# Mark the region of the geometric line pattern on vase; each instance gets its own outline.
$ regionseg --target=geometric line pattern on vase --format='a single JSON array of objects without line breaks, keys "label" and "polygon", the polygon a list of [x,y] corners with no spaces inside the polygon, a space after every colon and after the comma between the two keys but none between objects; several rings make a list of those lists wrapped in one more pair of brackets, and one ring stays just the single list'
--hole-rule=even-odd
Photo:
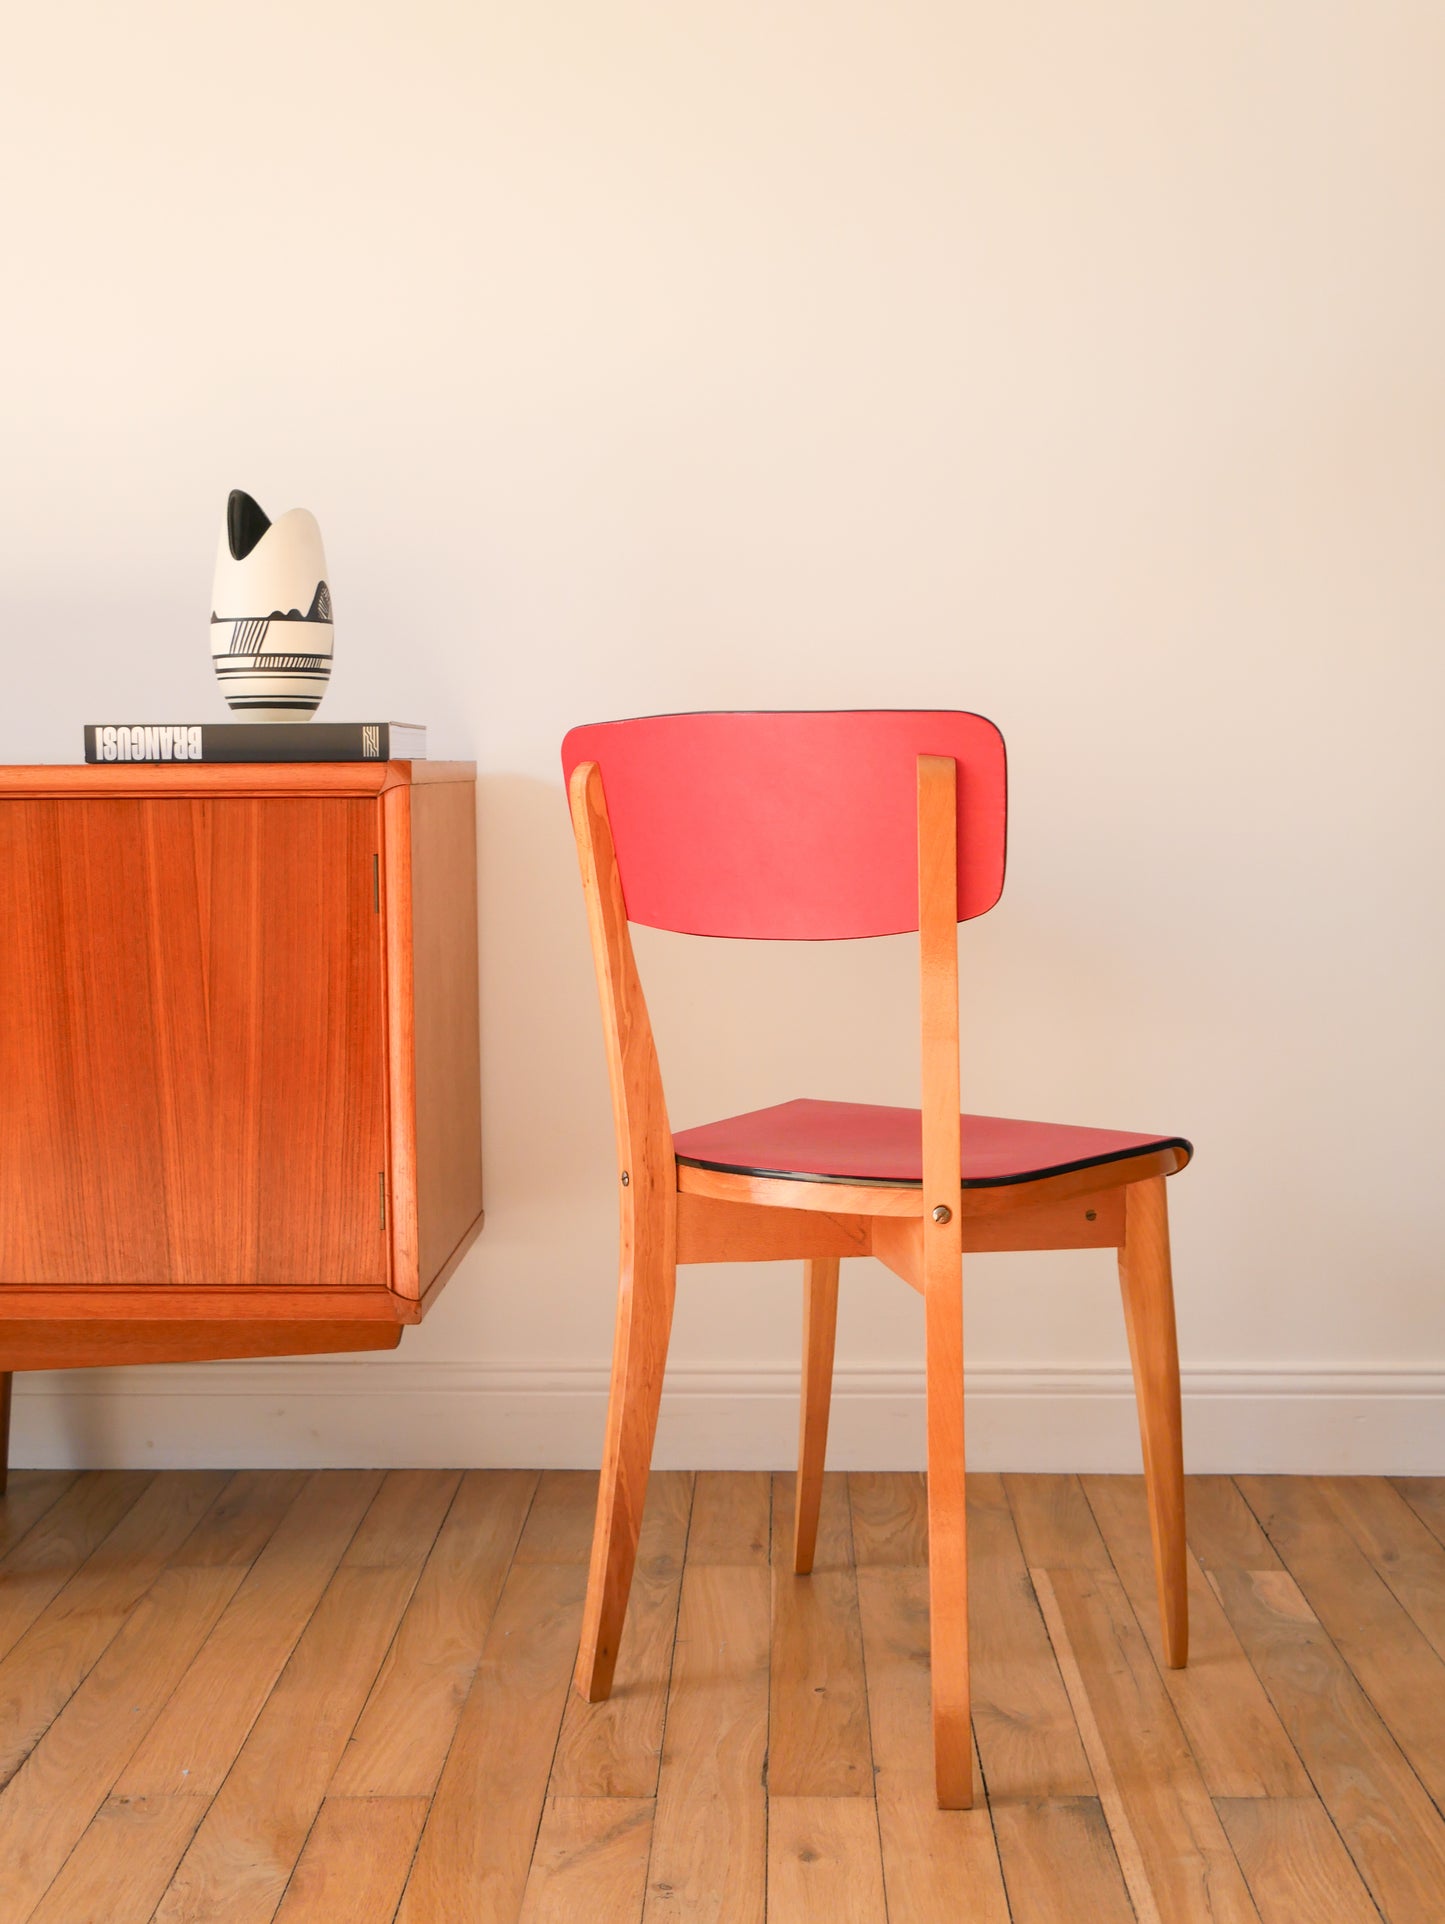
[{"label": "geometric line pattern on vase", "polygon": [[259,649],[264,641],[269,624],[269,618],[255,619],[239,619],[234,622],[233,631],[228,652],[234,655],[243,651],[249,653]]},{"label": "geometric line pattern on vase", "polygon": [[283,654],[276,652],[240,656],[226,655],[215,658],[215,672],[220,679],[253,674],[307,674],[327,680],[331,669],[331,656],[315,654]]},{"label": "geometric line pattern on vase", "polygon": [[[332,603],[328,585],[324,579],[318,582],[309,608],[304,613],[296,606],[288,610],[272,609],[267,616],[259,619],[316,625],[331,625],[333,621]],[[248,619],[239,617],[222,617],[213,610],[210,620],[213,625]]]},{"label": "geometric line pattern on vase", "polygon": [[227,695],[225,703],[229,709],[244,710],[251,708],[295,708],[306,714],[315,714],[321,703],[321,695]]}]

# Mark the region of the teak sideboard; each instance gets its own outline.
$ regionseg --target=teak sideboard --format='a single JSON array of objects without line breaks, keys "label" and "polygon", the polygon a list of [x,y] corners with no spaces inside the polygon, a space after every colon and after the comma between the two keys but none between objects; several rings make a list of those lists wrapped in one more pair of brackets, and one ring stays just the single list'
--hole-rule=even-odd
[{"label": "teak sideboard", "polygon": [[421,762],[0,768],[0,1486],[2,1490],[12,1371],[396,1347],[404,1325],[418,1321],[482,1227],[474,766]]}]

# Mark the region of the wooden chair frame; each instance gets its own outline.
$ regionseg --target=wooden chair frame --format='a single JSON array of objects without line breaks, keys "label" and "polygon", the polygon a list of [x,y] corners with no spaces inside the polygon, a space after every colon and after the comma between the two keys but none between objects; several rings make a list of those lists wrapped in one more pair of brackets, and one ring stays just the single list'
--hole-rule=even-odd
[{"label": "wooden chair frame", "polygon": [[955,762],[926,754],[917,759],[923,1178],[919,1188],[758,1177],[679,1164],[675,1156],[657,1054],[633,952],[599,765],[582,762],[571,775],[570,797],[602,1008],[616,1129],[621,1205],[621,1277],[606,1438],[575,1685],[590,1702],[610,1693],[635,1559],[670,1334],[677,1263],[796,1259],[804,1261],[803,1365],[793,1567],[806,1575],[813,1563],[830,1404],[840,1258],[872,1254],[924,1296],[925,1320],[932,1703],[937,1798],[945,1809],[972,1805],[965,1509],[962,1262],[964,1252],[1115,1247],[1138,1407],[1165,1657],[1176,1668],[1187,1660],[1187,1611],[1180,1392],[1164,1181],[1186,1158],[1173,1146],[1103,1165],[989,1190],[961,1187]]}]

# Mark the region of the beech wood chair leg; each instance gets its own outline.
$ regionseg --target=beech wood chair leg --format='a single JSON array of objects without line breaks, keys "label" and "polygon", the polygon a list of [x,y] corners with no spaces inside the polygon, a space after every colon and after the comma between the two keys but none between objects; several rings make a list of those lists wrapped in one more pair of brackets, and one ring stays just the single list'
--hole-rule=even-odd
[{"label": "beech wood chair leg", "polygon": [[1127,1187],[1125,1203],[1125,1240],[1119,1256],[1121,1287],[1135,1384],[1165,1657],[1171,1668],[1185,1667],[1188,1653],[1188,1618],[1181,1396],[1164,1177],[1153,1177]]},{"label": "beech wood chair leg", "polygon": [[630,1255],[624,1251],[604,1453],[575,1683],[588,1702],[602,1701],[610,1694],[632,1577],[652,1454],[674,1303],[676,1262],[660,1236],[655,1247],[641,1234]]},{"label": "beech wood chair leg", "polygon": [[11,1371],[0,1372],[0,1496],[4,1495],[8,1482],[9,1451],[13,1378]]},{"label": "beech wood chair leg", "polygon": [[967,1561],[964,1444],[963,1343],[961,1266],[954,1260],[952,1282],[927,1278],[925,1297],[930,1637],[932,1705],[937,1803],[944,1809],[967,1809],[973,1805],[967,1597]]},{"label": "beech wood chair leg", "polygon": [[801,1391],[798,1469],[795,1494],[794,1539],[794,1571],[808,1575],[813,1569],[821,1496],[833,1376],[840,1263],[836,1256],[805,1261],[802,1382]]}]

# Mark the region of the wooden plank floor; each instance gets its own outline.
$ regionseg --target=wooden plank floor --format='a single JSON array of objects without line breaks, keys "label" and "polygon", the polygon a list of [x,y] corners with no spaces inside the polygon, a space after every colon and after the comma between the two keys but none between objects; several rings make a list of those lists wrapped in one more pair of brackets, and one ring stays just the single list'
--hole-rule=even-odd
[{"label": "wooden plank floor", "polygon": [[920,1476],[829,1476],[811,1579],[790,1573],[792,1478],[749,1473],[654,1477],[613,1700],[590,1708],[570,1692],[596,1481],[582,1472],[15,1473],[0,1520],[0,1924],[544,1924],[849,1924],[1128,1924],[1442,1924],[1445,1909],[1445,1479],[1213,1477],[1190,1480],[1193,1661],[1183,1674],[1162,1669],[1145,1513],[1138,1479],[976,1475],[971,1481],[977,1809],[948,1815],[934,1808],[928,1718],[925,1501]]}]

